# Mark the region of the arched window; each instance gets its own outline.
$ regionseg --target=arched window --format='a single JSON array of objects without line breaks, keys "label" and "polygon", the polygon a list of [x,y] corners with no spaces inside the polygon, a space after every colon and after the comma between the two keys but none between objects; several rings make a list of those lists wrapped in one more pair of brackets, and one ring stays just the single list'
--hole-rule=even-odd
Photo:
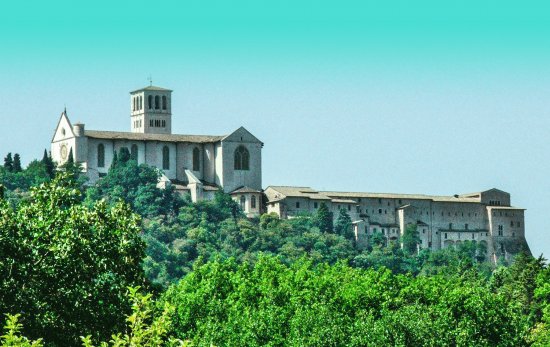
[{"label": "arched window", "polygon": [[249,170],[249,153],[247,149],[243,146],[239,146],[235,151],[234,158],[234,169],[237,170]]},{"label": "arched window", "polygon": [[162,148],[162,168],[165,170],[170,170],[170,148],[167,147],[169,146],[164,146],[164,148]]},{"label": "arched window", "polygon": [[163,169],[165,170],[169,170],[170,168],[170,151],[168,147],[169,146],[164,146],[163,149]]},{"label": "arched window", "polygon": [[105,167],[105,149],[103,144],[99,144],[97,148],[97,166],[102,168]]},{"label": "arched window", "polygon": [[131,159],[137,161],[138,159],[138,146],[135,144],[134,143],[131,147]]},{"label": "arched window", "polygon": [[251,208],[256,208],[256,196],[253,195],[251,198]]},{"label": "arched window", "polygon": [[193,171],[200,171],[200,151],[198,147],[195,147],[193,150]]},{"label": "arched window", "polygon": [[162,96],[162,108],[163,110],[167,110],[167,100],[166,96]]},{"label": "arched window", "polygon": [[246,200],[245,196],[243,194],[240,198],[240,203],[241,209],[244,211],[245,210]]},{"label": "arched window", "polygon": [[158,95],[156,96],[155,97],[155,109],[159,109],[160,107],[160,100]]},{"label": "arched window", "polygon": [[153,98],[150,94],[148,97],[148,108],[151,109],[153,108]]}]

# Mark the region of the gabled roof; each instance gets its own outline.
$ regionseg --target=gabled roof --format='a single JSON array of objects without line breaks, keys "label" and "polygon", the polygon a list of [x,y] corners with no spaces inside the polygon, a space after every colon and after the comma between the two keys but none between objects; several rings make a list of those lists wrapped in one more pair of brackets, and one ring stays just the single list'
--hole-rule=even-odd
[{"label": "gabled roof", "polygon": [[312,189],[308,187],[302,187],[280,186],[270,186],[265,189],[271,189],[278,192],[286,197],[297,197],[308,198],[314,200],[332,200],[331,198]]},{"label": "gabled roof", "polygon": [[492,188],[484,191],[478,192],[469,193],[465,194],[460,194],[459,197],[472,197],[480,198],[481,196],[481,194],[492,192],[496,192],[505,194],[509,195],[509,193],[496,188]]},{"label": "gabled roof", "polygon": [[261,191],[250,188],[250,187],[245,186],[240,188],[239,188],[231,192],[230,194],[236,194],[253,193],[261,193]]},{"label": "gabled roof", "polygon": [[221,141],[225,136],[197,135],[185,135],[163,134],[149,134],[125,132],[105,131],[85,130],[85,136],[90,138],[114,140],[115,139],[142,141],[178,142],[203,143],[212,143]]},{"label": "gabled roof", "polygon": [[378,198],[389,199],[430,200],[441,202],[479,202],[479,199],[457,196],[440,196],[417,194],[402,194],[386,193],[354,192],[342,192],[328,191],[319,192],[333,198]]},{"label": "gabled roof", "polygon": [[[66,119],[67,123],[68,123],[69,127],[70,134],[74,137],[73,127],[68,117],[65,109],[61,114],[56,127],[55,128],[54,134],[53,134],[51,142],[54,142],[56,134],[57,134],[57,130],[59,127],[63,119]],[[68,136],[69,139],[71,136]]]},{"label": "gabled roof", "polygon": [[150,86],[145,87],[140,89],[135,90],[129,93],[132,94],[141,91],[165,91],[172,92],[172,90],[159,87],[150,85]]},{"label": "gabled roof", "polygon": [[254,142],[259,143],[263,146],[264,144],[257,138],[245,128],[242,126],[230,134],[224,137],[223,137],[222,141],[231,142],[242,142],[240,141],[249,142]]}]

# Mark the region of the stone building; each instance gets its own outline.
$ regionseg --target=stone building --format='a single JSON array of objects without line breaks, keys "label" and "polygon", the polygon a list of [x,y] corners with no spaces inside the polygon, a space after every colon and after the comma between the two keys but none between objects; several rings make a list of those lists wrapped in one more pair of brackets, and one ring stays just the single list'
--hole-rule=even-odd
[{"label": "stone building", "polygon": [[238,129],[227,135],[218,136],[202,135],[184,135],[172,134],[171,90],[153,86],[149,86],[130,93],[130,132],[87,130],[84,124],[72,124],[66,111],[62,113],[51,142],[52,158],[61,165],[72,155],[75,161],[81,164],[91,184],[106,175],[112,162],[114,153],[125,147],[130,151],[131,155],[139,164],[144,163],[162,170],[161,184],[174,184],[178,191],[189,193],[194,201],[212,198],[215,191],[221,188],[232,195],[245,209],[249,216],[260,214],[262,183],[262,161],[261,154],[263,143],[243,127]]},{"label": "stone building", "polygon": [[510,194],[497,189],[468,194],[448,196],[341,192],[319,191],[306,187],[269,186],[265,190],[267,212],[273,212],[284,218],[290,218],[303,214],[314,214],[321,203],[325,203],[336,219],[341,209],[345,209],[351,216],[357,241],[361,246],[365,246],[369,237],[375,233],[380,233],[388,240],[397,240],[404,232],[408,224],[416,224],[420,239],[420,248],[429,248],[435,250],[457,245],[466,240],[472,240],[486,245],[488,255],[494,262],[499,256],[508,259],[521,250],[529,251],[525,238],[524,209],[511,206]]},{"label": "stone building", "polygon": [[511,207],[510,194],[496,189],[463,195],[442,196],[317,191],[307,187],[271,186],[262,191],[262,161],[261,154],[263,143],[243,127],[227,135],[218,136],[202,135],[182,135],[172,134],[172,90],[151,86],[130,92],[130,132],[86,130],[84,124],[72,124],[65,110],[61,115],[51,142],[52,158],[61,165],[72,155],[75,161],[81,164],[91,184],[106,175],[113,160],[113,154],[125,147],[139,164],[144,163],[158,168],[162,173],[159,187],[171,184],[180,192],[190,194],[193,201],[212,198],[217,190],[221,188],[237,202],[248,217],[255,217],[265,212],[274,212],[283,218],[290,218],[302,214],[313,214],[324,202],[336,217],[343,207],[351,216],[357,241],[360,246],[365,246],[369,238],[375,233],[381,233],[387,241],[398,240],[409,224],[416,224],[419,232],[421,248],[439,249],[457,245],[466,240],[472,240],[487,246],[488,254],[495,262],[498,257],[509,258],[523,249],[529,251],[525,238],[524,209]]}]

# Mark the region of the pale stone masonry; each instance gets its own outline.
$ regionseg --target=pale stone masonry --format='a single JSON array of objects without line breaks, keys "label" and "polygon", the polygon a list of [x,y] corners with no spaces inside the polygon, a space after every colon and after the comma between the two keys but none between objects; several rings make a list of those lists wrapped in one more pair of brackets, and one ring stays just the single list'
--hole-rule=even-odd
[{"label": "pale stone masonry", "polygon": [[488,254],[493,262],[500,257],[508,259],[522,250],[529,251],[525,238],[524,209],[510,206],[510,194],[497,189],[492,189],[476,193],[447,196],[343,192],[317,191],[308,187],[269,186],[265,190],[267,212],[273,212],[284,218],[315,214],[321,203],[325,203],[336,219],[342,207],[348,212],[352,219],[358,244],[364,247],[372,234],[378,232],[384,235],[387,240],[397,240],[409,224],[416,224],[420,238],[420,248],[429,248],[435,250],[457,245],[467,240],[475,241],[486,245]]},{"label": "pale stone masonry", "polygon": [[114,153],[125,147],[139,164],[143,163],[158,168],[162,173],[158,186],[174,185],[178,192],[190,194],[192,201],[213,198],[216,191],[221,188],[237,202],[248,217],[256,217],[265,212],[274,212],[282,218],[291,218],[300,214],[313,215],[322,203],[326,204],[336,219],[341,208],[346,209],[352,218],[357,244],[364,248],[370,236],[378,232],[384,235],[387,241],[399,239],[409,224],[417,224],[420,238],[419,248],[428,248],[436,250],[457,245],[467,240],[475,241],[487,246],[488,255],[494,263],[500,256],[508,259],[521,250],[529,251],[525,238],[524,209],[511,207],[510,194],[497,189],[468,194],[444,196],[317,191],[308,187],[270,186],[262,190],[262,153],[263,143],[243,127],[223,136],[172,134],[172,90],[150,86],[130,92],[130,132],[86,130],[84,124],[71,124],[66,111],[62,112],[51,142],[51,155],[58,164],[66,163],[72,152],[75,161],[81,164],[91,184],[107,174],[112,163]]},{"label": "pale stone masonry", "polygon": [[86,130],[84,124],[72,124],[65,110],[61,115],[51,142],[51,155],[58,164],[64,164],[72,153],[74,160],[81,164],[91,184],[106,175],[112,163],[115,152],[119,152],[125,146],[139,164],[144,163],[162,170],[163,176],[159,185],[174,184],[177,190],[189,193],[194,201],[211,198],[220,187],[246,208],[245,213],[251,216],[259,214],[261,204],[259,195],[262,189],[262,161],[261,152],[264,144],[242,126],[228,135],[217,136],[203,135],[182,135],[172,134],[171,90],[153,86],[149,86],[130,93],[130,132]]}]

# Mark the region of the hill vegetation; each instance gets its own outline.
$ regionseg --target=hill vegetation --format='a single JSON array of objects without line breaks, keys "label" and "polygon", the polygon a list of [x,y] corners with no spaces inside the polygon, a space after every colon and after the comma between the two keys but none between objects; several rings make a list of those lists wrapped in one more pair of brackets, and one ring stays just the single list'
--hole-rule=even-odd
[{"label": "hill vegetation", "polygon": [[354,243],[349,215],[342,209],[333,226],[330,214],[322,208],[318,214],[283,221],[271,213],[254,220],[245,218],[238,205],[220,190],[213,201],[192,202],[169,189],[160,190],[156,186],[160,173],[154,168],[138,164],[123,150],[107,175],[94,186],[86,186],[74,161],[56,170],[48,155],[22,169],[19,156],[8,155],[0,169],[1,196],[0,203],[0,312],[7,332],[0,338],[0,346],[92,346],[108,340],[104,345],[129,346],[191,345],[354,346],[522,346],[550,344],[550,269],[544,259],[520,255],[512,265],[501,263],[496,267],[485,262],[486,251],[474,242],[464,242],[462,246],[438,251],[418,250],[416,226],[410,226],[400,242],[386,243],[382,235],[373,235],[366,250],[359,250]]}]

